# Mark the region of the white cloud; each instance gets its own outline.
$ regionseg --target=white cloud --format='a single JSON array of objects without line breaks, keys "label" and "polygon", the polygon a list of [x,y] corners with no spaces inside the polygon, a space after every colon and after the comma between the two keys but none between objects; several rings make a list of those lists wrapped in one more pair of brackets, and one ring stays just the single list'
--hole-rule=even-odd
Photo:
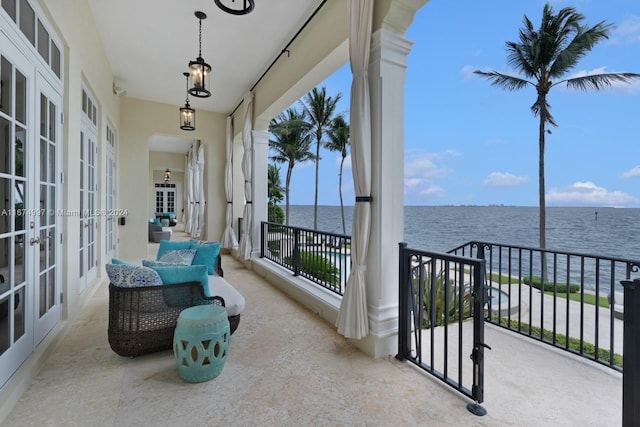
[{"label": "white cloud", "polygon": [[440,196],[444,194],[445,190],[442,188],[436,185],[429,185],[426,187],[422,188],[420,192],[419,193],[420,196],[433,197]]},{"label": "white cloud", "polygon": [[451,159],[460,155],[456,152],[451,150],[447,150],[439,153],[429,153],[418,150],[409,150],[405,155],[405,175],[404,179],[405,189],[405,195],[408,201],[417,197],[421,198],[442,195],[446,191],[434,183],[437,180],[443,178],[452,173],[452,170],[442,165]]},{"label": "white cloud", "polygon": [[489,186],[501,187],[514,186],[521,185],[527,183],[530,179],[526,176],[517,176],[507,172],[493,172],[488,175],[488,177],[484,180],[483,184]]},{"label": "white cloud", "polygon": [[610,191],[604,188],[598,186],[592,182],[588,181],[586,182],[577,182],[567,188],[561,189],[551,189],[546,195],[546,200],[549,204],[567,206],[611,206],[622,207],[640,204],[640,200],[632,196],[621,191]]},{"label": "white cloud", "polygon": [[635,166],[635,167],[627,171],[623,172],[622,177],[626,179],[628,178],[639,177],[640,177],[640,166]]},{"label": "white cloud", "polygon": [[629,44],[640,43],[640,17],[631,15],[617,25],[615,30],[611,33],[610,43],[615,44]]}]

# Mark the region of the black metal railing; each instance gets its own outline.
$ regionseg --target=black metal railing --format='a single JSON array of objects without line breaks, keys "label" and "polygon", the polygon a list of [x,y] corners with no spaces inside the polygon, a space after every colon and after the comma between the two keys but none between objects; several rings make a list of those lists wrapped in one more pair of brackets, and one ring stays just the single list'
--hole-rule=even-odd
[{"label": "black metal railing", "polygon": [[350,254],[351,240],[350,236],[295,227],[269,222],[261,222],[261,257],[268,259],[292,271],[294,275],[303,277],[317,284],[342,296],[352,267]]},{"label": "black metal railing", "polygon": [[487,318],[489,322],[600,363],[622,372],[623,342],[623,291],[620,281],[640,278],[640,261],[561,251],[484,242],[469,242],[449,252],[454,254],[486,260],[489,307]]},{"label": "black metal railing", "polygon": [[484,308],[486,299],[484,269],[485,261],[481,259],[410,249],[402,242],[399,251],[399,318],[398,359],[410,361],[474,401],[468,408],[473,414],[482,415],[487,412],[479,405],[484,399],[484,335]]}]

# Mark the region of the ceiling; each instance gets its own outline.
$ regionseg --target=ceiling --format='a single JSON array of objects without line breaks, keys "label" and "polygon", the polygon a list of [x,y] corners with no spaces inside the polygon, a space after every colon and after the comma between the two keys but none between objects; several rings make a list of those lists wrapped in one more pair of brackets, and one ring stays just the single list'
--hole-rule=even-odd
[{"label": "ceiling", "polygon": [[[212,68],[210,82],[211,98],[188,97],[194,109],[229,114],[239,105],[244,95],[258,80],[323,1],[319,0],[255,0],[255,8],[250,14],[238,16],[224,12],[211,0],[88,0],[114,76],[114,85],[130,97],[179,106],[184,105],[186,97],[186,80],[184,74],[188,69],[188,62],[198,56],[198,44],[199,22],[193,12],[202,10],[208,17],[202,21],[202,56]],[[242,0],[223,0],[232,6]],[[192,140],[184,140],[182,145],[189,147]]]}]

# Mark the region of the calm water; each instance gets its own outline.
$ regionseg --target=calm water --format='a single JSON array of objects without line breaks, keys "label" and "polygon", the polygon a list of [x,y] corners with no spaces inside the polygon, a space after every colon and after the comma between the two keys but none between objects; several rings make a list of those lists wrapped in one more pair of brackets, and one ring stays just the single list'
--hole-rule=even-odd
[{"label": "calm water", "polygon": [[[445,252],[472,240],[479,240],[510,245],[538,247],[538,207],[468,206],[406,206],[404,220],[405,240],[412,248]],[[552,249],[629,259],[640,259],[640,209],[596,208],[552,208],[547,208],[547,248]],[[340,206],[318,206],[318,228],[323,231],[342,233]],[[313,229],[313,206],[298,206],[290,206],[290,225]],[[351,226],[353,207],[345,207],[347,234],[351,234]]]}]

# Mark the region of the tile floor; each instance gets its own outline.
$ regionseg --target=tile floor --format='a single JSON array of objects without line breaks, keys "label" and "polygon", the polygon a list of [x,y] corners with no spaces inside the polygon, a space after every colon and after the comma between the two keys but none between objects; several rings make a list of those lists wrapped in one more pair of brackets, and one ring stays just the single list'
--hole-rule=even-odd
[{"label": "tile floor", "polygon": [[[80,317],[72,326],[8,417],[1,424],[5,426],[183,426],[187,425],[272,426],[621,426],[622,376],[618,373],[565,353],[490,326],[485,329],[486,341],[494,349],[486,352],[485,407],[489,413],[481,418],[466,411],[468,400],[435,379],[392,357],[373,359],[365,355],[337,333],[333,327],[250,271],[229,255],[223,255],[223,265],[226,279],[245,295],[247,302],[238,331],[231,338],[228,359],[221,374],[213,380],[198,384],[186,383],[179,379],[171,350],[133,359],[120,357],[111,350],[107,342],[108,290],[106,283],[101,284]],[[150,254],[156,249],[150,244]]]}]

